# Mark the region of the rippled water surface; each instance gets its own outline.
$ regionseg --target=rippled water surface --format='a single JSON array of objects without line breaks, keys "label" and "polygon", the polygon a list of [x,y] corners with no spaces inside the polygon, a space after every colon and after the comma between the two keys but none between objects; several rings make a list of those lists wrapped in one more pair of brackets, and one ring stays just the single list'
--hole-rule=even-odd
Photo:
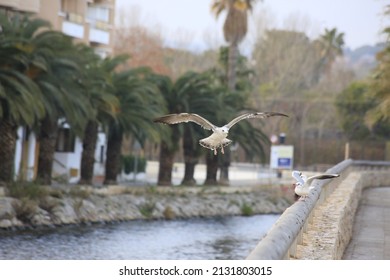
[{"label": "rippled water surface", "polygon": [[168,259],[199,259],[203,260],[214,259],[244,259],[277,219],[280,215],[257,215],[249,217],[230,217],[165,221],[132,221],[113,224],[106,224],[86,226],[72,226],[50,229],[42,229],[31,231],[0,232],[0,259],[108,259]]}]

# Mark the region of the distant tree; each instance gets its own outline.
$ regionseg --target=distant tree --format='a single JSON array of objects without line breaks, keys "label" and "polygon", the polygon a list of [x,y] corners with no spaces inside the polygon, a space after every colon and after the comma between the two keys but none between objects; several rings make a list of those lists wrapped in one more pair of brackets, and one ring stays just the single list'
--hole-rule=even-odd
[{"label": "distant tree", "polygon": [[369,138],[389,138],[390,132],[390,123],[381,121],[377,122],[371,129],[365,124],[365,117],[366,113],[377,105],[378,101],[374,96],[370,94],[369,88],[369,84],[364,82],[354,82],[337,97],[336,104],[340,115],[342,127],[349,140],[363,140]]},{"label": "distant tree", "polygon": [[211,9],[217,17],[224,11],[228,12],[223,27],[223,31],[225,39],[229,44],[229,50],[228,69],[227,74],[228,86],[229,90],[234,90],[236,83],[236,73],[237,59],[239,54],[238,45],[244,38],[247,33],[248,25],[248,13],[253,10],[253,5],[256,0],[213,0]]},{"label": "distant tree", "polygon": [[136,25],[119,27],[116,31],[116,35],[114,45],[114,51],[115,55],[126,54],[132,58],[123,66],[124,68],[149,67],[156,73],[163,74],[170,74],[170,71],[166,64],[165,51],[163,44],[163,39],[160,34],[138,24]]},{"label": "distant tree", "polygon": [[[370,86],[370,90],[373,94],[374,97],[378,100],[378,104],[368,113],[366,119],[367,123],[371,126],[380,121],[390,122],[390,27],[386,27],[384,32],[387,36],[387,45],[385,49],[377,54],[378,65],[374,71],[373,77]],[[390,17],[390,5],[385,6],[385,15]]]},{"label": "distant tree", "polygon": [[337,28],[329,29],[325,28],[324,34],[321,35],[319,39],[314,42],[318,44],[317,45],[320,57],[319,65],[320,71],[324,71],[325,73],[329,73],[332,66],[336,58],[343,55],[343,51],[342,47],[344,46],[344,33],[338,33]]}]

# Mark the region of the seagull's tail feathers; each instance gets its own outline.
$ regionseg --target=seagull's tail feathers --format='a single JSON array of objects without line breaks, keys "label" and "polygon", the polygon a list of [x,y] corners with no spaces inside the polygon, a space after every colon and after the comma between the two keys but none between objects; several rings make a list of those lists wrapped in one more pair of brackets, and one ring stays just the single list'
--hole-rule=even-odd
[{"label": "seagull's tail feathers", "polygon": [[224,147],[232,143],[232,140],[225,138],[227,139],[222,139],[224,140],[220,143],[216,144],[209,140],[209,136],[208,138],[206,138],[199,140],[199,143],[202,147],[207,148],[213,150],[218,149],[216,148]]}]

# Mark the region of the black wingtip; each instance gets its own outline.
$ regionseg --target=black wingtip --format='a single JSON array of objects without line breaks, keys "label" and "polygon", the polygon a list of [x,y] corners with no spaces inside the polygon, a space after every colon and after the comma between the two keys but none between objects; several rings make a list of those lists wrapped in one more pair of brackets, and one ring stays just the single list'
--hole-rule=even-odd
[{"label": "black wingtip", "polygon": [[283,113],[275,112],[267,112],[267,114],[269,114],[271,116],[278,116],[289,117],[289,116]]}]

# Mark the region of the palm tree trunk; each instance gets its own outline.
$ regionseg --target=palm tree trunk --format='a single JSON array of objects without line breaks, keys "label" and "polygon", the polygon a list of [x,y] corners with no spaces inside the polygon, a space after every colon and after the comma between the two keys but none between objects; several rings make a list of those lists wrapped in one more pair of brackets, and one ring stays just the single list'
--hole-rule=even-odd
[{"label": "palm tree trunk", "polygon": [[18,127],[11,122],[6,120],[0,120],[0,180],[0,186],[5,185],[13,181],[14,170],[14,166],[15,150],[17,136],[16,132]]},{"label": "palm tree trunk", "polygon": [[163,186],[171,186],[172,184],[172,172],[174,160],[175,151],[176,150],[169,147],[166,142],[161,142],[160,148],[159,167],[158,180],[157,184]]},{"label": "palm tree trunk", "polygon": [[206,156],[206,179],[204,183],[204,185],[216,185],[218,184],[217,180],[218,162],[218,155],[214,155],[212,152],[208,152]]},{"label": "palm tree trunk", "polygon": [[105,172],[105,177],[104,184],[116,184],[117,182],[117,177],[120,171],[121,149],[122,144],[123,134],[118,132],[119,133],[109,133],[107,145],[106,159]]},{"label": "palm tree trunk", "polygon": [[53,120],[46,116],[42,121],[41,125],[41,129],[39,135],[39,139],[40,147],[38,161],[37,180],[42,184],[47,185],[51,185],[52,173],[53,164],[55,149],[56,142],[58,134],[58,130],[57,119]]},{"label": "palm tree trunk", "polygon": [[[227,74],[228,88],[230,91],[234,91],[236,86],[236,69],[238,54],[238,42],[234,40],[230,45],[229,49],[228,60],[228,69]],[[231,153],[229,148],[225,149],[225,154],[222,158],[220,164],[220,184],[225,185],[229,185],[229,168],[231,161]]]},{"label": "palm tree trunk", "polygon": [[229,184],[229,168],[231,161],[231,154],[230,147],[226,147],[228,148],[225,148],[225,151],[224,155],[220,157],[220,163],[219,161],[220,169],[220,175],[219,184],[221,185],[228,186]]},{"label": "palm tree trunk", "polygon": [[95,121],[89,121],[87,124],[83,141],[83,148],[81,161],[80,174],[81,178],[80,179],[79,184],[86,184],[90,185],[92,184],[95,159],[95,154],[96,146],[98,131],[98,123]]},{"label": "palm tree trunk", "polygon": [[228,88],[230,91],[234,91],[236,86],[236,69],[238,54],[238,42],[232,41],[229,47],[228,60],[228,69],[227,74]]},{"label": "palm tree trunk", "polygon": [[192,186],[196,184],[196,181],[194,177],[195,167],[198,162],[198,157],[196,151],[196,147],[194,142],[194,138],[192,136],[191,130],[189,126],[186,126],[184,130],[183,141],[183,147],[185,166],[184,177],[181,184],[183,185]]}]

